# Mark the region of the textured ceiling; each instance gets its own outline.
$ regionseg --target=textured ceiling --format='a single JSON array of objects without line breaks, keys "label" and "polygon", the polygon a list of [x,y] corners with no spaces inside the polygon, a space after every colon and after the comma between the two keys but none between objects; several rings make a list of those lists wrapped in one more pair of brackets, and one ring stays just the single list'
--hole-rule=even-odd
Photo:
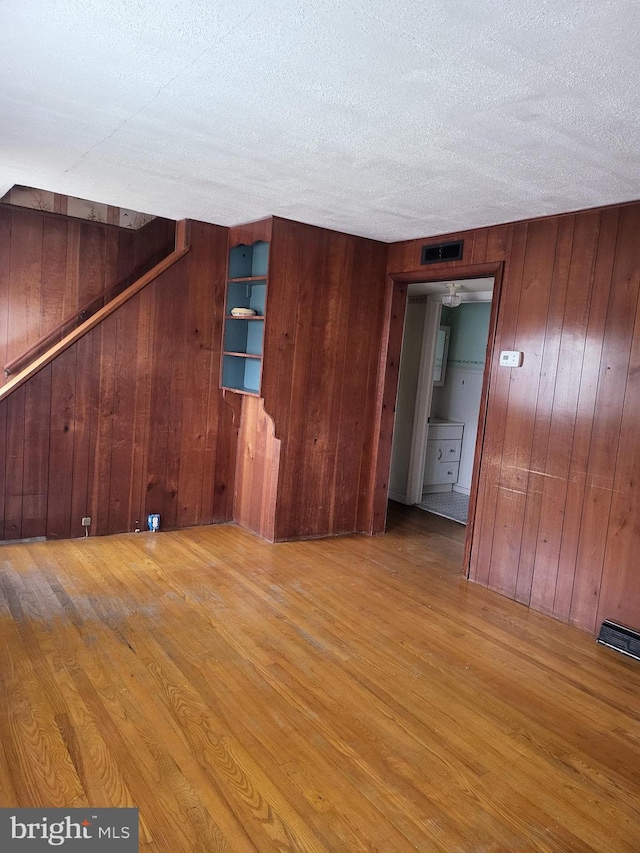
[{"label": "textured ceiling", "polygon": [[18,183],[175,218],[188,217],[228,225],[273,214],[390,241],[640,198],[640,63],[638,57],[640,5],[622,0],[398,0],[199,0],[142,2],[135,0],[5,0],[0,5],[0,193]]}]

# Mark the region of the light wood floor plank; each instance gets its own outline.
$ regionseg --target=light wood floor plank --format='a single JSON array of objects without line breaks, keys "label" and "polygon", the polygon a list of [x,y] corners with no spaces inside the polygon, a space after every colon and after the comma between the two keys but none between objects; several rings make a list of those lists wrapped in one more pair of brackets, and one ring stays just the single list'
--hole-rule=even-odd
[{"label": "light wood floor plank", "polygon": [[395,507],[386,537],[359,536],[272,545],[230,524],[175,532],[1,546],[0,557],[0,796],[3,805],[138,806],[141,814],[141,848],[149,853],[355,852],[496,853],[515,851],[637,853],[640,847],[640,664],[601,647],[590,636],[465,581],[460,572],[464,532],[460,526],[422,512]]}]

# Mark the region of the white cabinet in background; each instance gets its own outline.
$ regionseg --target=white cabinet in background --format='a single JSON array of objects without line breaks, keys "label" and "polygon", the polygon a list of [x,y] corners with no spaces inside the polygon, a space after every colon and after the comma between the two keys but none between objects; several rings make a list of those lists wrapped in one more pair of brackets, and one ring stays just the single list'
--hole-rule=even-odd
[{"label": "white cabinet in background", "polygon": [[429,423],[423,486],[423,493],[451,491],[453,484],[457,482],[462,443],[464,424],[455,422],[432,419]]}]

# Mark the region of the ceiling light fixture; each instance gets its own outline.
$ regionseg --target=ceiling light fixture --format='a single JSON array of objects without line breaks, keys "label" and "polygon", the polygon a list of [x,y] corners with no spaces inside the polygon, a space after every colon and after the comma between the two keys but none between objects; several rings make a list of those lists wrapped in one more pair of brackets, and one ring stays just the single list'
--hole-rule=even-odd
[{"label": "ceiling light fixture", "polygon": [[442,296],[442,303],[445,307],[454,308],[459,306],[462,300],[461,296],[457,291],[460,286],[458,282],[449,282],[447,285],[449,292]]}]

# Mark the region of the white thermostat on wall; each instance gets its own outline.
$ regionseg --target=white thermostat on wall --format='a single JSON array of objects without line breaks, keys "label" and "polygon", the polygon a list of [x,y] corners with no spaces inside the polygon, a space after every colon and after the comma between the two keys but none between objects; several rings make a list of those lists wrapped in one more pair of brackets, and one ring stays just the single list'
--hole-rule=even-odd
[{"label": "white thermostat on wall", "polygon": [[511,367],[521,367],[523,363],[523,357],[524,355],[522,351],[502,351],[500,355],[500,366]]}]

